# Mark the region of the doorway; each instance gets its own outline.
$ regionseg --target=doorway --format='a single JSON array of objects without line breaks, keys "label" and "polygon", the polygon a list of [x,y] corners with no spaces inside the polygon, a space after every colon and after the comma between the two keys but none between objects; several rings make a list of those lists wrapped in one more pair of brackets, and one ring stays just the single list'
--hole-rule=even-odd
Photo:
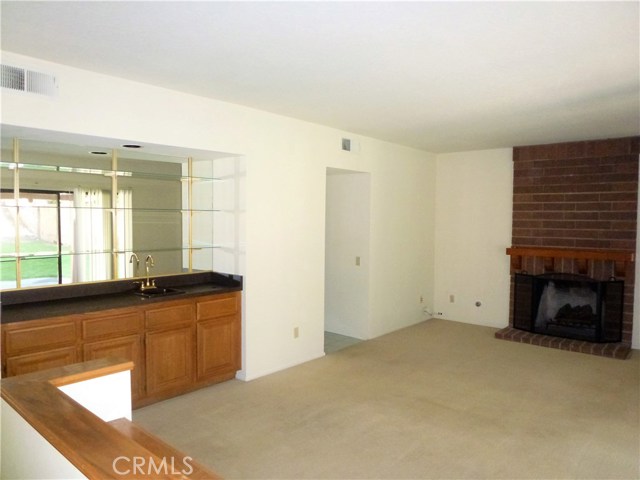
[{"label": "doorway", "polygon": [[336,335],[349,338],[340,339],[339,345],[349,346],[356,340],[369,339],[369,333],[370,217],[370,173],[331,168],[327,168],[326,183],[325,262],[325,333],[325,337],[331,344],[326,342],[325,350],[336,351]]}]

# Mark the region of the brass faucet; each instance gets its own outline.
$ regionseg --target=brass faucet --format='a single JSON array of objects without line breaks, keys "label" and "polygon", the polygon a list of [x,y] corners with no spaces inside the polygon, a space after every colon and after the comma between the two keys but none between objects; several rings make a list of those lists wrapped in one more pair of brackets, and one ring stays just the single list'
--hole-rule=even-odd
[{"label": "brass faucet", "polygon": [[134,258],[136,262],[134,269],[133,276],[136,277],[138,272],[140,261],[136,253],[132,253],[129,260],[129,263],[133,264]]},{"label": "brass faucet", "polygon": [[155,278],[154,280],[150,280],[150,268],[154,267],[154,260],[152,256],[148,254],[145,260],[146,280],[142,285],[142,290],[146,289],[147,288],[153,288],[156,286],[155,283]]}]

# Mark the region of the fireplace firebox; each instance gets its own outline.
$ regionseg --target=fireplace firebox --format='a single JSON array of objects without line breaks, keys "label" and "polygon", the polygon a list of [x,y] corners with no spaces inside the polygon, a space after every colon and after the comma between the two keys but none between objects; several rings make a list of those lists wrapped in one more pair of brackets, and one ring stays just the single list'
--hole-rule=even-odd
[{"label": "fireplace firebox", "polygon": [[583,275],[552,273],[553,274],[531,275],[524,273],[516,273],[515,277],[513,323],[513,327],[519,329],[535,333],[592,342],[621,342],[622,332],[624,281],[612,279],[605,281],[596,280]]}]

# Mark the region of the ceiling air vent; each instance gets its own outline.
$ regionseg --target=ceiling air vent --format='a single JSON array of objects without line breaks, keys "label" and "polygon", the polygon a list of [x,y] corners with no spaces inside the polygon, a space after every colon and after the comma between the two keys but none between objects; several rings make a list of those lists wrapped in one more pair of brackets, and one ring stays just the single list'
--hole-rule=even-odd
[{"label": "ceiling air vent", "polygon": [[58,89],[56,77],[46,73],[38,72],[19,67],[1,64],[1,86],[8,89],[50,96],[56,96]]}]

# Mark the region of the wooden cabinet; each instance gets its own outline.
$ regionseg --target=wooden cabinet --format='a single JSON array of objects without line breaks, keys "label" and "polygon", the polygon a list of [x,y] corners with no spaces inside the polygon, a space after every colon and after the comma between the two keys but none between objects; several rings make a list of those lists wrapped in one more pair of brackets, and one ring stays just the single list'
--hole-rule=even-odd
[{"label": "wooden cabinet", "polygon": [[64,319],[52,319],[45,321],[41,320],[32,322],[25,326],[18,324],[9,324],[7,328],[3,328],[3,365],[3,371],[6,376],[14,376],[44,369],[72,364],[79,361],[77,345],[77,327],[75,321]]},{"label": "wooden cabinet", "polygon": [[192,330],[190,326],[177,329],[157,332],[150,332],[146,334],[147,390],[148,395],[155,395],[159,393],[183,389],[191,384],[193,375],[192,348]]},{"label": "wooden cabinet", "polygon": [[131,388],[132,400],[136,401],[144,396],[144,381],[143,377],[145,364],[143,354],[142,339],[140,335],[131,335],[123,337],[85,343],[83,347],[83,360],[85,361],[109,357],[116,357],[133,361],[134,363],[134,368],[131,372]]},{"label": "wooden cabinet", "polygon": [[196,328],[197,336],[197,377],[199,381],[224,377],[235,373],[240,367],[241,360],[240,344],[240,313],[239,297],[234,295],[222,295],[217,298],[197,302],[196,307],[197,324]]},{"label": "wooden cabinet", "polygon": [[86,314],[82,317],[82,336],[83,342],[82,349],[84,361],[113,356],[133,361],[134,367],[131,373],[131,387],[132,399],[136,401],[144,396],[144,367],[143,344],[143,314],[136,309],[126,309],[112,312],[106,314],[101,312]]},{"label": "wooden cabinet", "polygon": [[122,308],[48,319],[33,320],[2,325],[2,359],[4,376],[11,376],[84,361],[113,356],[133,361],[132,382],[132,399],[134,408],[211,384],[233,378],[241,366],[241,320],[240,291],[149,303],[136,307]]},{"label": "wooden cabinet", "polygon": [[7,358],[6,368],[7,376],[12,376],[19,375],[61,366],[73,364],[78,362],[78,357],[76,347],[67,347],[59,349],[51,350]]},{"label": "wooden cabinet", "polygon": [[137,309],[133,308],[125,309],[113,310],[107,313],[101,312],[86,314],[82,317],[82,335],[85,340],[93,340],[141,333],[142,326],[143,313]]},{"label": "wooden cabinet", "polygon": [[193,303],[189,302],[146,311],[145,318],[146,331],[145,338],[147,371],[146,378],[147,394],[151,396],[163,393],[169,393],[182,390],[190,386],[193,382]]}]

